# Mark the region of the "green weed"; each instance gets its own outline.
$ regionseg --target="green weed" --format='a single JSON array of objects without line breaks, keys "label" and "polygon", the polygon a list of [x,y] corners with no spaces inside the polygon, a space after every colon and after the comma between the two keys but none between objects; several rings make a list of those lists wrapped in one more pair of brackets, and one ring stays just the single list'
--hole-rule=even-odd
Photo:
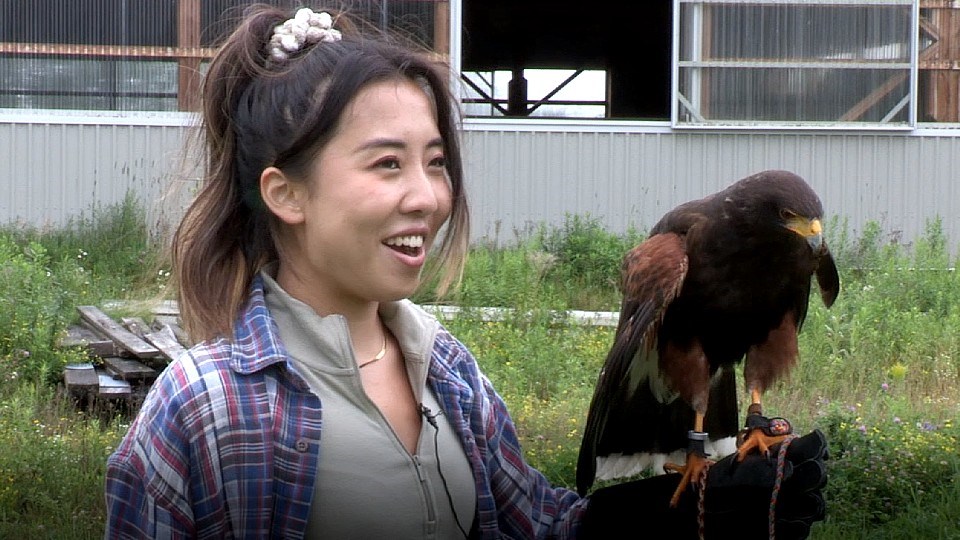
[{"label": "green weed", "polygon": [[[801,360],[789,378],[767,392],[764,403],[767,413],[790,418],[799,432],[822,428],[830,440],[828,519],[814,528],[813,538],[960,538],[960,466],[957,455],[960,419],[960,288],[953,251],[937,220],[930,223],[924,236],[908,247],[890,240],[876,224],[868,224],[857,238],[848,233],[847,224],[836,219],[828,222],[828,237],[840,269],[843,289],[835,305],[827,310],[813,292],[807,320],[800,334]],[[119,207],[98,209],[60,231],[0,229],[0,303],[11,308],[0,309],[0,448],[9,449],[0,454],[0,537],[99,538],[104,518],[102,489],[105,459],[127,428],[122,415],[78,408],[56,385],[63,364],[81,359],[55,347],[56,337],[75,317],[75,305],[113,299],[147,299],[165,295],[169,276],[162,250],[149,240],[142,211],[132,199]],[[613,338],[613,328],[576,325],[562,310],[618,310],[619,265],[623,253],[642,239],[638,233],[611,235],[594,218],[570,216],[561,227],[541,227],[510,246],[474,245],[460,291],[445,300],[462,306],[461,315],[444,323],[467,345],[510,408],[527,460],[558,486],[572,487],[583,424],[598,372]],[[478,308],[492,306],[513,308],[502,320],[490,322]],[[424,303],[436,301],[427,288],[415,298]]]}]

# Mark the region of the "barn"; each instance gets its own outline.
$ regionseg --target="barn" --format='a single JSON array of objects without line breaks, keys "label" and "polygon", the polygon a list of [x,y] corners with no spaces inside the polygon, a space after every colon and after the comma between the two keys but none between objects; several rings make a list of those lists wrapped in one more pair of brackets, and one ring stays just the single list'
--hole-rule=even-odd
[{"label": "barn", "polygon": [[[750,173],[769,168],[789,169],[807,178],[824,200],[827,214],[843,221],[855,233],[875,221],[891,241],[912,242],[937,217],[949,239],[960,238],[960,7],[951,0],[656,0],[595,5],[557,0],[354,0],[336,4],[386,30],[402,32],[428,45],[451,64],[464,113],[463,135],[468,191],[473,207],[475,240],[507,241],[539,224],[558,224],[571,214],[592,215],[611,230],[644,229],[675,204],[714,191]],[[198,84],[219,39],[250,0],[7,0],[0,8],[0,176],[0,222],[59,225],[96,204],[116,203],[131,191],[148,205],[158,228],[177,216],[196,181],[195,159],[181,152],[195,122]],[[293,10],[304,2],[270,1]]]}]

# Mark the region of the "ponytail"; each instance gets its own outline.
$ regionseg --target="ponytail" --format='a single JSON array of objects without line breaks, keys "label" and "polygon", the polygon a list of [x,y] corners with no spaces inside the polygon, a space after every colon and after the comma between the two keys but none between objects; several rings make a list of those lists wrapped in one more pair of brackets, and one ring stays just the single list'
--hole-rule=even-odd
[{"label": "ponytail", "polygon": [[173,278],[177,285],[179,308],[185,329],[195,342],[219,336],[233,337],[233,323],[245,300],[252,279],[263,265],[276,257],[268,212],[258,202],[259,171],[238,171],[238,144],[235,117],[238,104],[245,90],[255,79],[266,75],[263,52],[266,41],[274,26],[284,19],[285,13],[275,8],[258,6],[249,11],[243,23],[231,34],[211,63],[202,88],[203,124],[202,141],[206,158],[205,173],[199,193],[184,215],[172,239]]}]

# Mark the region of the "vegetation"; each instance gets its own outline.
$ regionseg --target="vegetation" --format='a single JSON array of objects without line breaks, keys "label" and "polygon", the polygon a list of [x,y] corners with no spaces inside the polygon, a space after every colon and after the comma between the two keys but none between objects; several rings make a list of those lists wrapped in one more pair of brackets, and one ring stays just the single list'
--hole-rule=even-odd
[{"label": "vegetation", "polygon": [[[828,519],[815,527],[813,538],[960,538],[960,278],[938,222],[932,222],[923,238],[911,246],[883,243],[878,226],[870,223],[857,239],[849,236],[846,224],[834,222],[827,231],[841,271],[844,288],[835,306],[827,311],[814,295],[801,339],[802,360],[791,379],[768,393],[766,410],[790,418],[800,431],[821,428],[830,440]],[[98,210],[62,229],[43,231],[8,227],[0,233],[0,449],[0,537],[95,538],[102,536],[104,461],[128,428],[129,414],[98,404],[79,406],[64,396],[58,380],[63,366],[81,359],[54,346],[58,337],[76,317],[74,306],[114,299],[148,300],[164,294],[168,276],[160,253],[149,245],[142,211],[132,199],[119,206]],[[528,460],[558,485],[572,486],[581,429],[598,370],[612,338],[612,327],[579,325],[564,310],[617,310],[618,298],[615,287],[620,255],[640,239],[641,234],[611,235],[589,216],[570,216],[561,227],[544,228],[508,247],[474,246],[460,293],[448,300],[467,308],[446,324],[469,346],[511,409]],[[501,321],[486,321],[479,305],[513,308]],[[416,298],[425,303],[439,301],[426,292]]]}]

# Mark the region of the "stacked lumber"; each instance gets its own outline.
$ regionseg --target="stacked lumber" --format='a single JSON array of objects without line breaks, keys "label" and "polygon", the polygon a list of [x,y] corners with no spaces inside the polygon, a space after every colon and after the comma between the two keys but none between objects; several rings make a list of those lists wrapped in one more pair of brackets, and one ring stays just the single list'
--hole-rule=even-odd
[{"label": "stacked lumber", "polygon": [[184,352],[190,345],[180,325],[176,313],[161,309],[155,310],[153,319],[150,325],[141,317],[123,317],[118,320],[113,319],[97,306],[87,305],[77,307],[80,317],[80,323],[69,327],[67,334],[58,345],[63,348],[82,348],[90,361],[71,364],[65,367],[63,377],[68,392],[75,397],[128,398],[134,395],[142,395],[168,362]]}]

